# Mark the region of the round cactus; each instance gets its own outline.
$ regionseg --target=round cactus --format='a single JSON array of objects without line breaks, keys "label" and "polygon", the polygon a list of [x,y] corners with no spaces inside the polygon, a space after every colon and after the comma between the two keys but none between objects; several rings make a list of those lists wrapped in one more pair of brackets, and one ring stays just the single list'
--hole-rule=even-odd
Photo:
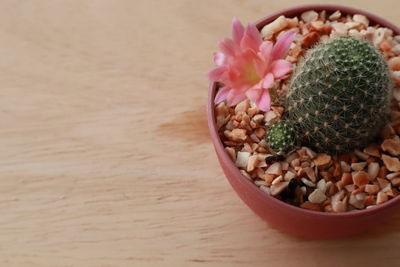
[{"label": "round cactus", "polygon": [[[339,154],[365,145],[374,138],[385,124],[389,110],[391,82],[387,64],[381,55],[373,46],[366,42],[352,37],[339,37],[326,43],[318,45],[309,51],[301,63],[297,68],[290,83],[290,88],[286,100],[286,111],[285,118],[294,129],[296,142],[310,147],[318,151],[333,154]],[[292,136],[285,142],[285,133],[280,140],[275,131],[269,131],[267,140],[279,140],[283,143],[291,143]],[[291,149],[276,143],[270,143],[271,148],[278,151]]]},{"label": "round cactus", "polygon": [[276,151],[283,152],[288,152],[295,147],[296,137],[295,131],[294,130],[292,126],[289,122],[281,120],[282,121],[278,121],[271,126],[268,132],[267,141],[272,149]]}]

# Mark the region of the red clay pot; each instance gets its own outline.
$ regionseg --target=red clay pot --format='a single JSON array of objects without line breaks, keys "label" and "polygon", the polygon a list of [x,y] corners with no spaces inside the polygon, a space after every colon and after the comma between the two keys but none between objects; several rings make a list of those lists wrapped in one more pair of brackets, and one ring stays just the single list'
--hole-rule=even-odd
[{"label": "red clay pot", "polygon": [[[223,170],[231,185],[243,201],[258,215],[273,226],[279,229],[294,235],[311,238],[334,238],[346,236],[362,232],[382,222],[399,210],[400,206],[400,197],[397,197],[383,204],[371,209],[341,213],[328,213],[318,212],[302,209],[288,204],[264,193],[255,185],[241,174],[230,158],[225,150],[217,132],[213,101],[216,93],[216,83],[211,83],[209,87],[209,91],[207,107],[207,116],[209,129],[218,159]],[[334,5],[304,5],[296,7],[292,7],[268,16],[256,22],[258,29],[271,22],[282,14],[287,17],[298,16],[303,12],[309,10],[321,11],[325,10],[329,13],[339,10],[344,14],[362,14],[368,17],[372,25],[376,23],[393,30],[396,35],[400,35],[400,29],[396,26],[382,18],[367,12],[357,9],[349,7]]]}]

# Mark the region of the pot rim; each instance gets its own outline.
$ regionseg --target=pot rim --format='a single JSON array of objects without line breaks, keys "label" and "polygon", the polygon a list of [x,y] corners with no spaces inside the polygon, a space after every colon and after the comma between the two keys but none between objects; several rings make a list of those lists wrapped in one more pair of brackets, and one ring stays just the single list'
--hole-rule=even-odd
[{"label": "pot rim", "polygon": [[[253,193],[277,206],[277,208],[286,209],[288,212],[300,214],[307,217],[311,217],[320,219],[327,218],[340,218],[345,219],[363,216],[373,215],[400,204],[400,195],[384,203],[369,209],[358,210],[336,213],[321,212],[304,209],[296,206],[291,205],[272,196],[264,192],[251,181],[242,175],[229,156],[224,147],[218,134],[215,115],[214,102],[217,86],[217,82],[210,82],[209,87],[207,103],[207,120],[210,133],[216,152],[226,164],[226,166],[234,175],[233,179],[238,179],[242,186],[246,187]],[[273,13],[256,21],[255,24],[259,30],[268,23],[271,22],[281,15],[289,16],[299,15],[303,12],[309,10],[321,11],[324,10],[331,12],[338,10],[345,14],[359,14],[364,15],[372,22],[388,28],[392,30],[398,35],[400,35],[400,28],[380,17],[366,11],[351,7],[341,5],[325,4],[307,4],[287,8]]]}]

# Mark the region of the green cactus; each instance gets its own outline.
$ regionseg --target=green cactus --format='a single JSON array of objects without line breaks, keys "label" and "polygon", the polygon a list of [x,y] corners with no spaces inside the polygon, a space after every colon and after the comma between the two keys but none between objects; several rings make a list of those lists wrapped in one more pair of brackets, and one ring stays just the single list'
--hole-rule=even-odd
[{"label": "green cactus", "polygon": [[308,146],[320,152],[335,154],[343,153],[368,144],[378,133],[385,124],[390,106],[391,81],[387,64],[379,52],[373,46],[366,42],[352,37],[338,37],[326,43],[318,45],[309,51],[296,70],[290,83],[290,90],[286,98],[286,110],[285,119],[292,126],[297,137],[283,135],[280,140],[276,131],[270,130],[267,134],[267,141],[279,140],[269,144],[274,151],[287,151],[292,149],[287,146],[294,139],[300,144]]},{"label": "green cactus", "polygon": [[282,120],[280,120],[273,124],[268,131],[267,141],[270,147],[279,152],[288,152],[295,147],[296,143],[296,134],[292,126],[289,122]]}]

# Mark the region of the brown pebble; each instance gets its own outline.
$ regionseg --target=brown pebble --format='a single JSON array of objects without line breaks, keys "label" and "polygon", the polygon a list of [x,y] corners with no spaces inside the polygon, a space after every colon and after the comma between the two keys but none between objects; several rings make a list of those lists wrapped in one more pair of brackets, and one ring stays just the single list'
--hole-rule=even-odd
[{"label": "brown pebble", "polygon": [[349,173],[343,173],[341,179],[341,181],[343,185],[347,185],[353,183],[353,179],[351,174]]},{"label": "brown pebble", "polygon": [[386,177],[388,173],[388,169],[384,166],[381,166],[377,177],[378,177],[382,179]]},{"label": "brown pebble", "polygon": [[303,37],[303,38],[301,43],[303,47],[308,48],[312,46],[318,42],[320,38],[320,35],[316,32],[311,32],[307,34]]},{"label": "brown pebble", "polygon": [[367,193],[372,195],[378,193],[379,191],[379,186],[374,184],[368,184],[366,185],[365,186],[365,190],[363,191],[367,192]]},{"label": "brown pebble", "polygon": [[373,195],[369,195],[365,197],[364,201],[364,205],[366,206],[375,205],[375,196]]},{"label": "brown pebble", "polygon": [[278,176],[274,174],[264,174],[264,176],[262,177],[265,181],[267,185],[271,185],[273,180]]},{"label": "brown pebble", "polygon": [[391,171],[395,172],[400,171],[400,162],[398,158],[393,157],[383,154],[382,157],[382,159],[386,167],[389,171]]},{"label": "brown pebble", "polygon": [[394,186],[399,186],[400,184],[400,177],[395,177],[397,178],[393,178],[391,181],[391,184]]},{"label": "brown pebble", "polygon": [[380,157],[381,155],[379,149],[380,149],[379,145],[375,144],[372,144],[368,146],[364,149],[364,153],[365,153],[371,156],[376,157]]},{"label": "brown pebble", "polygon": [[339,161],[334,161],[334,166],[335,168],[333,174],[334,177],[340,177],[340,176],[342,173],[342,169]]},{"label": "brown pebble", "polygon": [[385,139],[383,143],[381,145],[382,150],[389,153],[394,156],[396,156],[400,155],[400,140],[398,139],[393,138],[391,139]]},{"label": "brown pebble", "polygon": [[345,186],[342,181],[339,181],[335,183],[336,188],[337,186],[338,191],[342,190],[344,187]]},{"label": "brown pebble", "polygon": [[392,126],[389,124],[388,124],[382,129],[381,134],[381,136],[385,139],[389,139],[395,136],[396,133]]},{"label": "brown pebble", "polygon": [[381,189],[385,188],[390,184],[388,180],[379,178],[377,178],[378,183],[380,188]]},{"label": "brown pebble", "polygon": [[355,185],[360,186],[368,184],[369,180],[369,176],[367,172],[363,171],[357,171],[353,176],[353,181]]},{"label": "brown pebble", "polygon": [[331,161],[331,156],[330,156],[326,154],[322,153],[323,154],[318,154],[316,158],[314,160],[314,164],[319,167],[322,166],[328,165]]}]

